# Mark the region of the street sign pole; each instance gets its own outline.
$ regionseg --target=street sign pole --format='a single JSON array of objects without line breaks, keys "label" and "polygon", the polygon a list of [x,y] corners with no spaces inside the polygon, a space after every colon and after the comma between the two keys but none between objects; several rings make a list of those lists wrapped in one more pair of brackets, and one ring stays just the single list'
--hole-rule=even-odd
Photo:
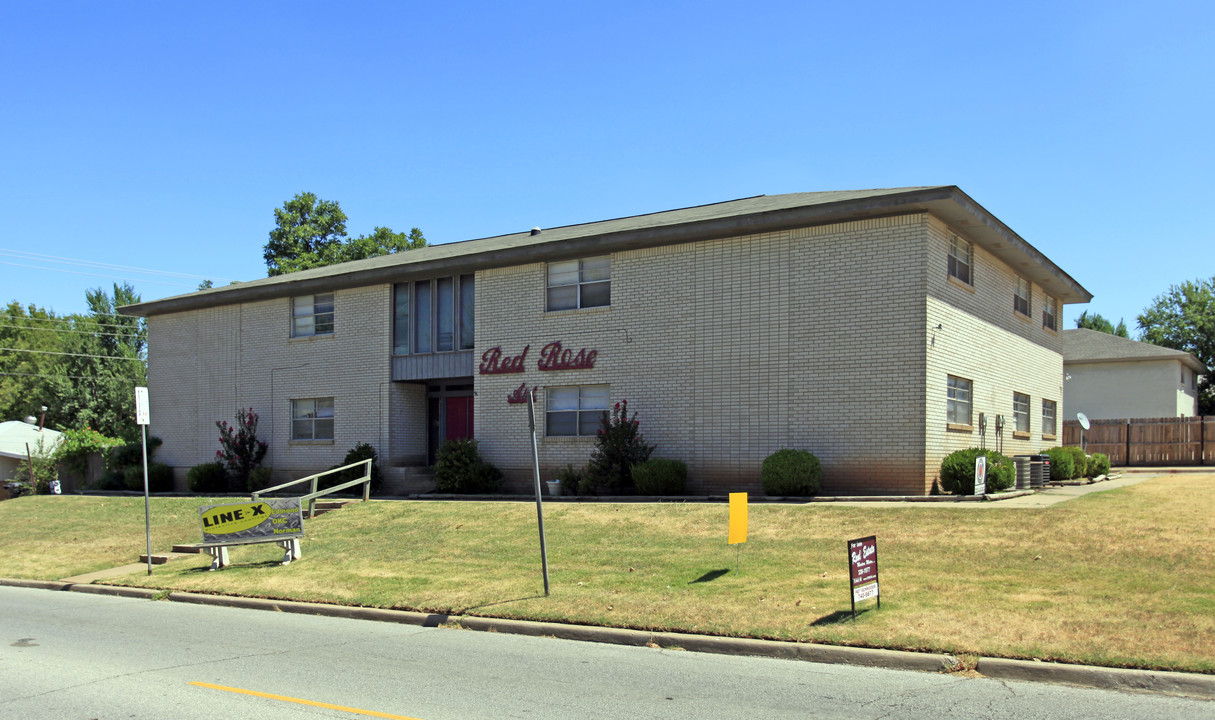
[{"label": "street sign pole", "polygon": [[136,409],[136,419],[141,428],[145,505],[145,528],[147,571],[148,576],[152,575],[152,560],[150,538],[150,499],[147,451],[147,427],[149,420],[148,389],[144,387],[135,387]]},{"label": "street sign pole", "polygon": [[533,461],[533,470],[540,543],[544,589],[545,597],[550,596],[550,585],[547,559],[542,501],[540,474],[539,468],[534,403],[534,391],[527,393],[527,402]]}]

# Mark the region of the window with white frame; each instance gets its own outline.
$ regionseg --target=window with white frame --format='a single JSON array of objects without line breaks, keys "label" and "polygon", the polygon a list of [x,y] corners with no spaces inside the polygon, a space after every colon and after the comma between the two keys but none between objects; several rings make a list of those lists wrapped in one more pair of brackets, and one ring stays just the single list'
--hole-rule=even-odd
[{"label": "window with white frame", "polygon": [[1013,397],[1013,411],[1015,432],[1020,433],[1030,433],[1030,399],[1029,395],[1014,392]]},{"label": "window with white frame", "polygon": [[291,401],[292,428],[292,440],[334,440],[334,398],[321,398],[299,399]]},{"label": "window with white frame", "polygon": [[955,278],[968,285],[973,285],[972,269],[973,265],[973,245],[969,242],[962,239],[956,235],[951,236],[948,260],[948,275]]},{"label": "window with white frame", "polygon": [[1044,299],[1042,315],[1043,327],[1054,331],[1058,331],[1058,314],[1057,299],[1047,294]]},{"label": "window with white frame", "polygon": [[600,426],[600,421],[607,413],[609,398],[609,385],[587,385],[548,388],[545,393],[546,411],[545,431],[547,436],[595,436]]},{"label": "window with white frame", "polygon": [[611,305],[611,260],[609,255],[591,258],[549,263],[547,267],[546,309],[552,311],[607,306]]},{"label": "window with white frame", "polygon": [[292,298],[292,337],[304,337],[328,334],[332,334],[334,330],[334,296],[331,292],[327,294],[298,296]]},{"label": "window with white frame", "polygon": [[1055,401],[1043,399],[1042,404],[1042,432],[1044,436],[1052,436],[1056,435],[1057,426],[1056,425],[1056,416],[1057,406]]},{"label": "window with white frame", "polygon": [[967,379],[949,375],[947,382],[947,420],[949,424],[971,425],[972,409],[972,381]]},{"label": "window with white frame", "polygon": [[1031,305],[1032,287],[1029,281],[1018,276],[1016,280],[1016,286],[1014,298],[1014,310],[1019,313],[1028,317],[1031,316]]}]

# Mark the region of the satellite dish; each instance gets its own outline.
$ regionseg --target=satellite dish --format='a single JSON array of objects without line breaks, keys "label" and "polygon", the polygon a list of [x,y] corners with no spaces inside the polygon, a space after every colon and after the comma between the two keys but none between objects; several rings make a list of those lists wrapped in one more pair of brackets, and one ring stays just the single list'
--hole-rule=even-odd
[{"label": "satellite dish", "polygon": [[1076,416],[1079,423],[1084,430],[1090,430],[1091,424],[1089,420],[1085,414],[1079,411]]}]

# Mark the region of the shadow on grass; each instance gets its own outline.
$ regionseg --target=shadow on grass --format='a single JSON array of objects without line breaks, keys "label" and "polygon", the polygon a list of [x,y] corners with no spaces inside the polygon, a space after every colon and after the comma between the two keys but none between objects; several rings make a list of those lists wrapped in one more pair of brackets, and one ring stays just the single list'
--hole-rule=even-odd
[{"label": "shadow on grass", "polygon": [[[823,626],[834,625],[853,621],[853,613],[850,611],[837,611],[819,618],[810,624],[810,626]],[[872,610],[874,608],[858,609],[856,614],[857,620],[864,614]]]},{"label": "shadow on grass", "polygon": [[731,570],[727,569],[718,569],[707,572],[695,580],[689,582],[688,584],[692,584],[710,582],[726,574]]},{"label": "shadow on grass", "polygon": [[537,595],[489,603],[464,608],[459,612],[465,612],[502,605],[536,599],[543,599],[545,595]]}]

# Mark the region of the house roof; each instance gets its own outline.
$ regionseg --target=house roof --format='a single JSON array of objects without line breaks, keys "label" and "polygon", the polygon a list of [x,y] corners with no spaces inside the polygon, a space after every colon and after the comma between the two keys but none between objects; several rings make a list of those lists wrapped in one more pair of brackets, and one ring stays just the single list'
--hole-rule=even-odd
[{"label": "house roof", "polygon": [[49,450],[55,447],[60,441],[63,433],[44,427],[40,432],[37,426],[20,421],[6,421],[0,423],[0,455],[20,459],[26,459],[26,442],[32,450],[36,450],[39,439],[43,439],[44,450]]},{"label": "house roof", "polygon": [[1089,302],[1091,294],[1065,272],[955,186],[919,187],[765,195],[699,206],[601,221],[443,244],[393,254],[302,271],[121,307],[119,311],[128,315],[145,316],[321,292],[520,264],[566,259],[644,248],[918,212],[931,212],[1065,303]]},{"label": "house roof", "polygon": [[1061,331],[1063,364],[1124,362],[1135,361],[1177,360],[1200,374],[1208,374],[1208,370],[1195,356],[1189,353],[1120,337],[1112,334],[1086,329],[1073,329]]}]

